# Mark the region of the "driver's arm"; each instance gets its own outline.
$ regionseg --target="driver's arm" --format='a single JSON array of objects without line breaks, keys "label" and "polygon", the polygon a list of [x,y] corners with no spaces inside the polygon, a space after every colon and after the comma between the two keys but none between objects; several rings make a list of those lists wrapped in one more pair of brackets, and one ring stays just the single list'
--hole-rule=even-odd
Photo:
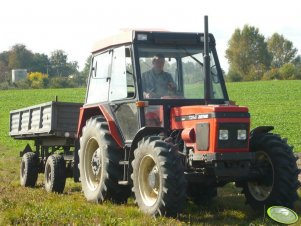
[{"label": "driver's arm", "polygon": [[172,77],[171,74],[167,73],[166,74],[168,83],[167,84],[168,87],[166,88],[170,91],[176,92],[177,87],[175,82],[174,82]]}]

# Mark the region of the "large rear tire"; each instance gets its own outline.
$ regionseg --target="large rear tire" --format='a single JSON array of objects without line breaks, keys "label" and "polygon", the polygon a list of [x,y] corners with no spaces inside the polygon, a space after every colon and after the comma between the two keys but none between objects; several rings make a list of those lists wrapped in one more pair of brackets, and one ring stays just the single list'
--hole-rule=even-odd
[{"label": "large rear tire", "polygon": [[38,157],[35,153],[31,152],[26,152],[22,157],[20,168],[20,180],[21,186],[28,187],[34,187],[36,183],[38,176]]},{"label": "large rear tire", "polygon": [[243,183],[243,192],[246,198],[246,202],[252,206],[255,210],[260,210],[276,205],[281,206],[285,206],[289,208],[293,208],[294,202],[298,199],[297,190],[299,187],[298,175],[299,171],[296,164],[296,159],[293,154],[292,149],[288,144],[277,135],[269,133],[267,134],[261,134],[253,136],[250,141],[250,147],[252,151],[256,152],[256,163],[260,170],[265,175],[259,180],[254,180]]},{"label": "large rear tire", "polygon": [[133,191],[135,195],[135,200],[142,212],[154,216],[158,215],[169,216],[175,216],[183,210],[186,200],[186,181],[184,175],[184,169],[179,157],[174,150],[172,150],[171,145],[163,141],[158,137],[148,137],[139,142],[138,148],[134,152],[134,159],[132,162],[133,172],[131,176],[133,183]]},{"label": "large rear tire", "polygon": [[45,165],[44,178],[44,182],[45,190],[48,192],[54,192],[61,193],[64,191],[66,179],[66,169],[65,162],[63,156],[57,155],[52,155],[48,157],[48,158]]},{"label": "large rear tire", "polygon": [[123,173],[123,169],[119,162],[123,160],[122,150],[118,149],[116,143],[110,134],[107,122],[101,117],[96,117],[88,120],[85,127],[83,129],[83,133],[80,139],[80,148],[79,155],[80,161],[79,165],[82,188],[85,196],[88,201],[100,203],[106,200],[109,200],[116,203],[125,203],[130,195],[130,190],[128,186],[118,184],[118,181],[122,179]]}]

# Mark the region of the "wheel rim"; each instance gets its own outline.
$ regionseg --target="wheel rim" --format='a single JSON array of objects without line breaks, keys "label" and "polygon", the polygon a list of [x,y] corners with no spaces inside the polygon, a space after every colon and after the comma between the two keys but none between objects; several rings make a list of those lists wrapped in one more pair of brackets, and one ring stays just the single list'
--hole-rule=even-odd
[{"label": "wheel rim", "polygon": [[102,169],[101,152],[101,150],[96,139],[94,138],[90,138],[87,143],[87,147],[85,151],[84,166],[86,175],[87,183],[87,184],[90,190],[95,191],[99,185],[101,180],[102,172],[101,174]]},{"label": "wheel rim", "polygon": [[139,182],[139,189],[142,199],[146,206],[153,206],[156,202],[157,201],[160,188],[160,179],[158,166],[156,164],[154,160],[151,155],[145,155],[141,161],[139,168],[138,180]]},{"label": "wheel rim", "polygon": [[248,187],[251,194],[255,199],[259,201],[263,201],[267,199],[272,191],[274,183],[274,170],[272,162],[270,158],[265,152],[261,151],[260,150],[257,154],[256,152],[256,158],[262,167],[263,166],[267,173],[266,174],[262,180],[258,181],[256,181],[248,182]]},{"label": "wheel rim", "polygon": [[21,179],[23,179],[25,175],[25,163],[22,159],[21,166]]},{"label": "wheel rim", "polygon": [[47,186],[50,182],[51,184],[51,167],[48,163],[46,166],[45,173],[45,180],[46,178],[45,182]]}]

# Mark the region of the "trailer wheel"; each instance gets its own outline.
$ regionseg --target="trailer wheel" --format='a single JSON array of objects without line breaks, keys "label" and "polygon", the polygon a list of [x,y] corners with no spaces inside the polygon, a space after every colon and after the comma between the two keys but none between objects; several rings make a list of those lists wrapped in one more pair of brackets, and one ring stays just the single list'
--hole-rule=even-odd
[{"label": "trailer wheel", "polygon": [[253,136],[250,141],[250,147],[252,151],[256,152],[256,164],[259,169],[264,175],[261,179],[250,181],[243,183],[243,192],[246,198],[246,202],[252,206],[255,210],[262,210],[274,205],[285,206],[289,208],[293,208],[294,202],[298,199],[297,190],[299,187],[298,175],[299,171],[296,164],[296,159],[293,154],[292,149],[288,144],[277,135],[269,133],[267,134],[261,134]]},{"label": "trailer wheel", "polygon": [[48,157],[48,158],[45,165],[44,179],[44,183],[45,189],[47,192],[53,192],[62,193],[64,189],[66,180],[66,169],[65,162],[63,156],[57,155],[52,155]]},{"label": "trailer wheel", "polygon": [[20,172],[20,182],[22,186],[27,187],[34,187],[36,183],[38,176],[38,157],[35,153],[31,152],[28,152],[24,154],[21,161]]},{"label": "trailer wheel", "polygon": [[187,193],[188,197],[197,205],[204,205],[209,204],[212,200],[214,198],[217,196],[217,188],[213,186],[205,185],[207,184],[190,182],[188,184]]},{"label": "trailer wheel", "polygon": [[88,120],[85,127],[83,129],[83,133],[80,139],[80,144],[81,150],[79,151],[80,163],[79,162],[82,188],[85,196],[88,201],[96,202],[99,203],[108,200],[117,203],[125,203],[130,195],[130,190],[128,186],[124,185],[119,185],[118,181],[122,179],[123,173],[123,169],[119,162],[119,161],[123,160],[122,150],[119,150],[114,140],[110,134],[107,122],[101,117],[96,117]]},{"label": "trailer wheel", "polygon": [[184,175],[184,169],[179,157],[178,157],[169,144],[163,141],[158,137],[148,137],[139,142],[138,147],[134,152],[134,159],[132,162],[133,172],[131,176],[133,183],[133,191],[135,195],[135,200],[142,212],[150,215],[175,216],[183,210],[186,200],[186,181]]}]

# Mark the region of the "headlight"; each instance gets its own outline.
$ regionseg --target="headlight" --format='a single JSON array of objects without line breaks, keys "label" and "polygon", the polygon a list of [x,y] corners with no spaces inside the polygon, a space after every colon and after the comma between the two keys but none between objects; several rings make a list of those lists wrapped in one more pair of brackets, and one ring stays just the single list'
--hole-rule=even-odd
[{"label": "headlight", "polygon": [[219,140],[228,140],[229,136],[228,134],[229,134],[228,130],[219,130]]},{"label": "headlight", "polygon": [[237,130],[237,140],[246,140],[247,138],[247,134],[246,130]]}]

